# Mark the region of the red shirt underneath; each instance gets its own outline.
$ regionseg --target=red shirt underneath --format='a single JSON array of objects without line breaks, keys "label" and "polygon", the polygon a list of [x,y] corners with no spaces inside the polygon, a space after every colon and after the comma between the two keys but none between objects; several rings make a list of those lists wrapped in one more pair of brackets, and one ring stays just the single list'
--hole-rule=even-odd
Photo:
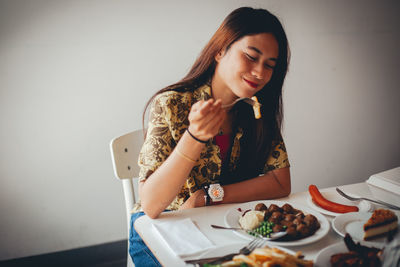
[{"label": "red shirt underneath", "polygon": [[230,134],[226,134],[224,135],[216,135],[215,137],[215,141],[218,146],[219,146],[222,159],[222,162],[224,162],[226,158],[229,149],[230,143]]}]

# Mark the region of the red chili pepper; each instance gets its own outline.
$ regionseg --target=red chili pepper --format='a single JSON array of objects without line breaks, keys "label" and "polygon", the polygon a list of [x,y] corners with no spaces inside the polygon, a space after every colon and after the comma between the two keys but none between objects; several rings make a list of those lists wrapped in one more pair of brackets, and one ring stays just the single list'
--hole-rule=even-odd
[{"label": "red chili pepper", "polygon": [[330,201],[323,197],[323,196],[315,185],[310,185],[309,188],[309,192],[313,200],[316,204],[324,209],[334,212],[339,213],[356,212],[359,210],[357,206],[353,206],[345,205],[337,203]]}]

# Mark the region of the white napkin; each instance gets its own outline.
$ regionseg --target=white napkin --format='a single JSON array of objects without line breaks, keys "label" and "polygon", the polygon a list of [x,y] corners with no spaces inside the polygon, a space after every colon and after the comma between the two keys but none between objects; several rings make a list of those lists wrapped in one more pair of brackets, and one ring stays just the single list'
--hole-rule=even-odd
[{"label": "white napkin", "polygon": [[212,243],[197,227],[190,218],[174,221],[170,221],[154,223],[153,225],[155,229],[160,235],[162,239],[170,248],[173,252],[179,256],[186,256],[195,254],[206,250],[215,247]]}]

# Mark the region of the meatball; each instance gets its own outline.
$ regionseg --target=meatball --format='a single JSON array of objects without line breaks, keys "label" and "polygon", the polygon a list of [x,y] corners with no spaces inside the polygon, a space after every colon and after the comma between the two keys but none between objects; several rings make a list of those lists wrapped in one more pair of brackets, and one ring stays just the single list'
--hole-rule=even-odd
[{"label": "meatball", "polygon": [[304,217],[304,216],[303,212],[299,211],[301,212],[298,212],[294,215],[298,218],[303,219]]},{"label": "meatball", "polygon": [[301,237],[305,237],[309,235],[310,233],[310,229],[306,226],[308,225],[303,224],[299,224],[298,226],[297,224],[296,230],[300,235]]},{"label": "meatball", "polygon": [[281,212],[277,211],[276,211],[271,214],[271,218],[273,218],[277,220],[278,221],[282,220],[283,216],[283,214]]},{"label": "meatball", "polygon": [[292,213],[293,209],[293,208],[289,203],[288,205],[287,203],[283,205],[282,208],[285,213]]},{"label": "meatball", "polygon": [[315,228],[316,224],[317,226],[318,221],[316,217],[313,215],[309,214],[305,216],[304,219],[303,219],[306,225],[312,228]]},{"label": "meatball", "polygon": [[297,218],[293,220],[293,224],[298,225],[303,223],[303,220],[297,217]]},{"label": "meatball", "polygon": [[261,211],[268,210],[268,207],[263,203],[259,203],[255,206],[255,210],[257,211]]},{"label": "meatball", "polygon": [[288,236],[288,237],[293,238],[295,238],[297,235],[298,234],[296,230],[296,227],[292,226],[290,227],[288,227],[286,231]]},{"label": "meatball", "polygon": [[284,216],[284,220],[287,221],[288,221],[292,222],[296,217],[292,214],[287,214]]},{"label": "meatball", "polygon": [[279,218],[275,217],[272,217],[272,216],[267,220],[270,222],[274,223],[275,224],[279,224],[280,222]]},{"label": "meatball", "polygon": [[271,213],[267,210],[265,210],[264,213],[264,221],[268,221],[269,217],[270,219]]},{"label": "meatball", "polygon": [[294,225],[292,221],[287,221],[283,220],[279,223],[283,226],[286,226],[288,228],[293,225]]},{"label": "meatball", "polygon": [[271,213],[275,212],[276,211],[281,211],[281,208],[278,206],[274,204],[271,204],[268,209]]},{"label": "meatball", "polygon": [[278,224],[276,224],[272,229],[274,233],[283,231],[283,229],[282,225]]}]

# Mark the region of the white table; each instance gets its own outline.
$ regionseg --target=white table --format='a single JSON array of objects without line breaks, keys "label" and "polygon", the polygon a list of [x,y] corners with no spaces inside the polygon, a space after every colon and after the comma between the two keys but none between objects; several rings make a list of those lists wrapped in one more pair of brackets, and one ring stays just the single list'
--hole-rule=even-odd
[{"label": "white table", "polygon": [[[172,212],[164,212],[155,220],[151,219],[147,216],[143,216],[136,221],[134,226],[136,230],[159,261],[164,266],[185,266],[184,261],[173,253],[162,241],[154,230],[152,225],[153,221],[178,220],[190,217],[195,224],[199,227],[200,231],[204,234],[217,246],[235,246],[239,249],[249,242],[239,237],[233,231],[225,230],[211,229],[210,224],[224,225],[224,216],[227,211],[236,204],[224,204],[222,205],[211,206]],[[295,251],[302,251],[307,259],[315,260],[316,256],[320,250],[343,239],[331,228],[326,236],[320,240],[314,243],[302,246],[288,247],[288,249]],[[350,193],[367,197],[373,197],[366,183],[355,184],[340,186],[346,193]],[[290,202],[299,206],[303,205],[308,207],[307,200],[309,193],[308,191],[291,194],[290,196],[276,200]],[[330,223],[333,217],[327,216],[326,217]],[[326,190],[335,190],[334,186]],[[224,251],[221,255],[226,253]]]}]

